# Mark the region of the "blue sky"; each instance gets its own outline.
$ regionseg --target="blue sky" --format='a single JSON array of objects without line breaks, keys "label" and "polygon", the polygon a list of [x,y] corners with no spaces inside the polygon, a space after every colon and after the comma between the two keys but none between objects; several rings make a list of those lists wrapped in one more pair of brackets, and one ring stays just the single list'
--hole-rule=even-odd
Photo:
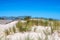
[{"label": "blue sky", "polygon": [[56,19],[60,19],[60,0],[0,0],[0,16],[26,16],[39,17],[52,18]]}]

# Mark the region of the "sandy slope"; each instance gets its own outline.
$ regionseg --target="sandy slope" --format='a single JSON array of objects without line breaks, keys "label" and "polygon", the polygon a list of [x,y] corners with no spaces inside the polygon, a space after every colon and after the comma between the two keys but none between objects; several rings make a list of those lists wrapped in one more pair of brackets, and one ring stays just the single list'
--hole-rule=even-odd
[{"label": "sandy slope", "polygon": [[15,24],[19,21],[13,21],[13,22],[6,24],[0,24],[0,40],[29,40],[27,39],[34,40],[46,40],[44,39],[51,40],[60,40],[59,33],[57,31],[52,34],[51,33],[51,27],[38,26],[32,26],[31,31],[29,32],[22,32],[24,33],[20,32],[17,32],[13,34],[10,34],[6,36],[4,32],[5,30],[9,30],[10,27],[11,29],[17,25]]}]

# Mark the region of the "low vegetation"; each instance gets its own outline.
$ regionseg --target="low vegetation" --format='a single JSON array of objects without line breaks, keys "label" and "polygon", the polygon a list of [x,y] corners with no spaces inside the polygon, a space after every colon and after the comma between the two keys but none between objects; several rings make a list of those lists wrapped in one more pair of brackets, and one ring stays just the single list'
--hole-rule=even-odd
[{"label": "low vegetation", "polygon": [[36,20],[32,19],[31,21],[31,18],[28,16],[27,15],[24,19],[24,21],[27,21],[23,23],[19,21],[16,25],[16,26],[20,31],[24,31],[31,30],[28,28],[30,28],[34,25],[38,26],[38,25],[43,26],[47,27],[45,26],[50,26],[52,30],[52,32],[55,30],[60,30],[60,21],[58,20],[54,20],[50,18],[51,19],[46,19],[42,18],[38,19],[36,18],[34,18],[38,20]]},{"label": "low vegetation", "polygon": [[[49,18],[50,19],[44,18],[32,18],[29,16],[25,16],[23,19],[22,17],[23,21],[27,21],[25,22],[21,22],[21,21],[18,17],[19,20],[17,24],[16,25],[16,26],[19,30],[20,32],[29,31],[30,31],[31,27],[35,25],[36,26],[42,26],[47,27],[45,26],[49,27],[50,25],[51,29],[51,33],[52,32],[55,30],[60,30],[60,20],[56,20]],[[13,30],[15,34],[15,28],[13,26]],[[7,34],[9,34],[7,30],[6,33]],[[31,19],[32,19],[32,20],[31,21]]]}]

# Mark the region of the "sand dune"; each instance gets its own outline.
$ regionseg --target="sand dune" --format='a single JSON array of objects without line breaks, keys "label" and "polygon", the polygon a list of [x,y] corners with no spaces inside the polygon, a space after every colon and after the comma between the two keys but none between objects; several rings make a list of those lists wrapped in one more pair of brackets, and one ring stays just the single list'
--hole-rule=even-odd
[{"label": "sand dune", "polygon": [[[18,32],[14,33],[12,28],[15,27],[16,28],[16,23],[19,21],[13,21],[13,22],[6,24],[0,24],[0,40],[60,40],[60,36],[58,32],[59,31],[55,31],[52,35],[51,32],[51,27],[47,27],[46,25],[46,27],[42,26],[32,26],[31,31],[29,32]],[[7,30],[10,31],[9,29],[10,27],[12,32],[8,35],[7,36],[4,32]],[[17,30],[17,31],[18,31],[19,30]],[[16,29],[15,29],[15,30],[16,30]]]}]

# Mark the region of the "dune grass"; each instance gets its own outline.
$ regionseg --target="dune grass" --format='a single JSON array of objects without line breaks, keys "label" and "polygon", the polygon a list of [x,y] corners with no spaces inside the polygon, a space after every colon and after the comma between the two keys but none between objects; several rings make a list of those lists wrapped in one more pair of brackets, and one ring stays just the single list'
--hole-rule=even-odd
[{"label": "dune grass", "polygon": [[23,23],[19,21],[16,25],[17,29],[18,27],[20,31],[24,31],[22,30],[26,31],[31,27],[34,25],[39,26],[45,26],[43,27],[48,26],[50,26],[52,31],[54,30],[58,30],[59,29],[60,31],[60,21],[52,20],[28,20],[30,21],[24,20],[28,22]]}]

